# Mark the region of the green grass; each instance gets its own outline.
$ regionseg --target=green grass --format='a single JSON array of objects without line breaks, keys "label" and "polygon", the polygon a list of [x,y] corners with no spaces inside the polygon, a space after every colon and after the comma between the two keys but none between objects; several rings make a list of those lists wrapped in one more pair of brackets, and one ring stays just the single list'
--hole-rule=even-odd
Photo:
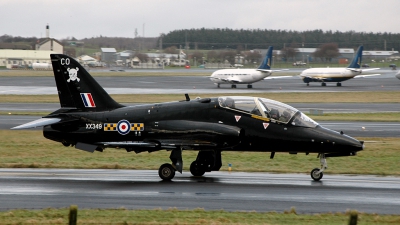
[{"label": "green grass", "polygon": [[[289,104],[292,103],[350,103],[400,103],[400,91],[378,91],[374,92],[338,92],[332,93],[328,92],[318,93],[306,93],[302,92],[298,93],[253,93],[247,93],[233,94],[229,93],[213,94],[205,94],[195,93],[189,95],[192,97],[199,96],[203,98],[210,97],[215,97],[227,95],[255,96],[264,98],[268,98]],[[116,102],[127,103],[153,103],[184,100],[184,94],[114,94],[116,95],[111,95]],[[59,101],[58,95],[54,94],[55,95],[0,95],[0,103],[24,103],[28,102],[33,103],[58,103]]]},{"label": "green grass", "polygon": [[[90,153],[76,149],[72,147],[65,147],[60,143],[54,142],[44,138],[41,131],[33,131],[25,130],[21,131],[13,130],[0,130],[0,167],[5,168],[70,168],[101,169],[145,169],[158,170],[159,166],[164,163],[169,162],[169,152],[163,150],[151,153],[146,152],[137,154],[131,152],[129,153],[122,149],[111,149],[107,148],[104,152],[98,152]],[[329,158],[329,168],[325,173],[340,174],[367,174],[390,175],[400,175],[400,152],[400,138],[361,138],[366,141],[366,149],[362,151],[355,157],[345,157]],[[245,152],[234,152],[226,151],[222,153],[223,164],[221,170],[228,171],[228,163],[232,164],[232,171],[268,172],[287,173],[304,173],[308,174],[312,168],[319,167],[319,162],[315,154],[308,155],[303,154],[291,155],[287,153],[276,153],[274,160],[269,158],[269,153]],[[183,151],[184,170],[188,171],[190,163],[195,160],[198,151]]]},{"label": "green grass", "polygon": [[[158,209],[150,210],[130,210],[122,208],[120,209],[78,209],[78,215],[77,224],[111,224],[128,225],[132,224],[156,225],[160,224],[164,225],[177,224],[175,225],[186,224],[195,225],[210,224],[223,225],[227,224],[240,225],[248,224],[289,225],[317,225],[321,224],[330,225],[348,224],[352,211],[348,211],[344,213],[304,214],[297,214],[295,207],[282,212],[229,212],[221,210],[215,210],[207,211],[203,209],[183,210],[172,208],[165,210]],[[51,208],[40,210],[13,210],[0,212],[0,223],[13,225],[22,224],[68,224],[68,217],[69,209],[56,209]],[[367,225],[378,224],[382,225],[391,224],[400,224],[400,215],[383,215],[358,213],[358,224]]]}]

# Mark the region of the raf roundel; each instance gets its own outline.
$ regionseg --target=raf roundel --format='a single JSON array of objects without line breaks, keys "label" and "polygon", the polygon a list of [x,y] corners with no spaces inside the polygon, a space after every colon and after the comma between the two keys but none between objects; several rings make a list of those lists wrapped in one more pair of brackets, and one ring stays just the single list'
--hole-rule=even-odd
[{"label": "raf roundel", "polygon": [[131,129],[131,123],[130,125],[129,121],[125,120],[120,120],[117,125],[117,129],[118,133],[122,134],[120,135],[125,135],[129,133]]}]

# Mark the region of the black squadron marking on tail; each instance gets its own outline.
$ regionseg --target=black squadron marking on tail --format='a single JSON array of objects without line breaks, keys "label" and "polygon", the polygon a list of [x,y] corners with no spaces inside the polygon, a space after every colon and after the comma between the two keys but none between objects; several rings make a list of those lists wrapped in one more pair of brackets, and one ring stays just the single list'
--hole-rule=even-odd
[{"label": "black squadron marking on tail", "polygon": [[160,165],[159,172],[160,179],[169,180],[174,177],[176,171],[182,172],[183,167],[182,150],[198,151],[198,157],[190,164],[190,172],[195,176],[202,176],[205,172],[218,171],[222,165],[222,151],[244,151],[271,152],[270,158],[274,158],[276,152],[303,153],[315,153],[319,155],[321,167],[311,171],[311,177],[315,180],[320,180],[327,166],[326,157],[352,156],[363,149],[363,143],[342,133],[330,130],[321,126],[298,110],[288,105],[272,100],[264,98],[241,96],[227,96],[208,98],[197,98],[192,100],[186,94],[186,100],[182,101],[132,106],[124,106],[114,101],[86,70],[72,58],[62,54],[52,54],[51,57],[61,108],[45,117],[35,121],[12,128],[15,129],[24,129],[43,126],[43,135],[48,139],[89,152],[102,151],[108,148],[121,148],[138,153],[165,150],[171,151],[170,157],[171,163]]}]

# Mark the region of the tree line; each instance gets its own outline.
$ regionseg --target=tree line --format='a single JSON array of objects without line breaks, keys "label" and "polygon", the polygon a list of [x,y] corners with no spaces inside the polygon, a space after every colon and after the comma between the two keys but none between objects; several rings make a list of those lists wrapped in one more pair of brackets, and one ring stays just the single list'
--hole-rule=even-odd
[{"label": "tree line", "polygon": [[364,49],[373,50],[383,50],[400,49],[400,33],[393,33],[387,32],[381,33],[348,31],[344,32],[331,30],[325,31],[320,29],[305,31],[254,29],[243,29],[237,30],[226,28],[221,28],[210,29],[202,28],[200,29],[191,29],[175,30],[161,36],[163,49],[172,46],[181,46],[182,48],[199,49],[225,49],[248,50],[260,48],[264,49],[271,45],[280,50],[287,47],[296,48],[317,48],[323,44],[328,43],[336,43],[339,48],[356,48],[360,45],[364,45]]}]

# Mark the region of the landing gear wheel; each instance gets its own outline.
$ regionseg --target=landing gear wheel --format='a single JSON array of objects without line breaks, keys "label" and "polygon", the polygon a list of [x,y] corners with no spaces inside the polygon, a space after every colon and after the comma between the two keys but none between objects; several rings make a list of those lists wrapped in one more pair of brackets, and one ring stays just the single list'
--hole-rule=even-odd
[{"label": "landing gear wheel", "polygon": [[159,169],[159,177],[164,180],[169,180],[173,179],[175,175],[175,171],[174,167],[170,164],[166,163],[166,164],[161,165]]},{"label": "landing gear wheel", "polygon": [[236,88],[236,85],[231,85],[231,88]]},{"label": "landing gear wheel", "polygon": [[321,85],[322,86],[326,86],[326,83],[323,82]]},{"label": "landing gear wheel", "polygon": [[252,88],[252,85],[250,84],[246,86],[248,87],[246,88]]},{"label": "landing gear wheel", "polygon": [[309,86],[309,83],[305,84],[308,86]]},{"label": "landing gear wheel", "polygon": [[338,88],[339,87],[342,86],[341,83],[337,83]]},{"label": "landing gear wheel", "polygon": [[220,88],[220,84],[217,84],[217,87]]},{"label": "landing gear wheel", "polygon": [[191,172],[193,176],[200,176],[204,175],[205,171],[204,169],[203,169],[199,166],[198,165],[196,161],[193,161],[190,166],[190,172]]},{"label": "landing gear wheel", "polygon": [[321,170],[318,168],[316,168],[311,171],[311,176],[314,181],[318,181],[322,179],[323,175],[323,172],[317,173]]}]

